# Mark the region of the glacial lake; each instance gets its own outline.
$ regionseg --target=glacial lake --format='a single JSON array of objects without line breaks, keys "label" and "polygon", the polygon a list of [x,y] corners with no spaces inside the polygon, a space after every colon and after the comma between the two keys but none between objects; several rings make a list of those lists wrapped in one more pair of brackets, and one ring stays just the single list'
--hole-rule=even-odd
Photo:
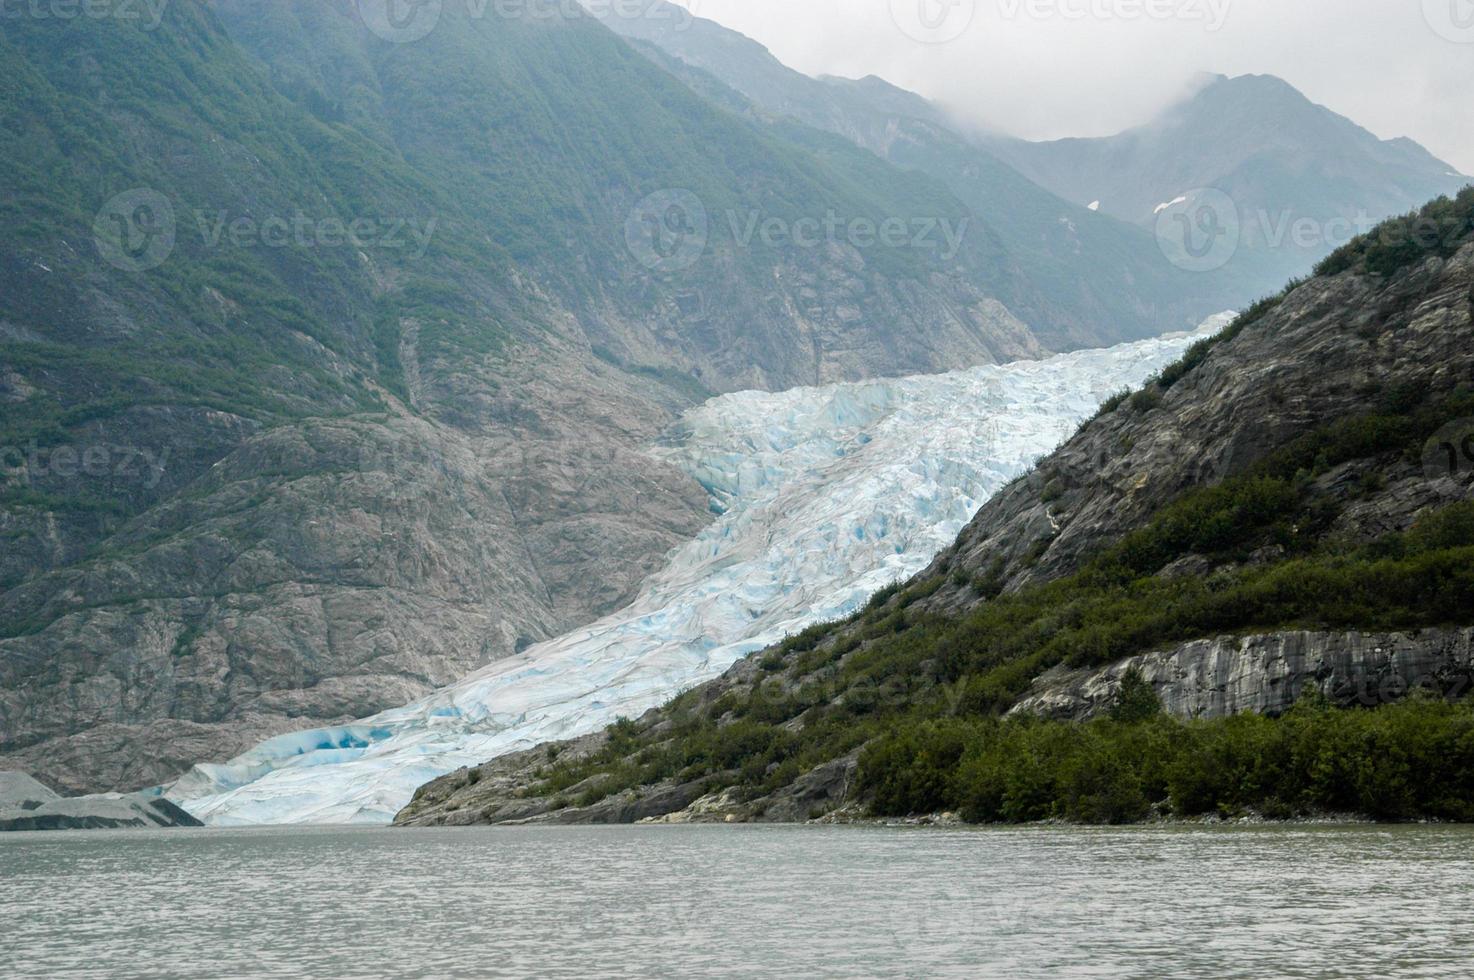
[{"label": "glacial lake", "polygon": [[1349,826],[954,829],[847,827],[656,826],[595,828],[291,829],[0,834],[0,974],[8,978],[115,977],[835,976],[1193,977],[1467,977],[1474,973],[1474,828]]}]

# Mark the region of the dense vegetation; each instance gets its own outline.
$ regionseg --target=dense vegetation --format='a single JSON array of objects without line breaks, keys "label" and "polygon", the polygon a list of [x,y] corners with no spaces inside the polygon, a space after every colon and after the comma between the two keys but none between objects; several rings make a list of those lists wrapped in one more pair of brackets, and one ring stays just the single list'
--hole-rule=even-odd
[{"label": "dense vegetation", "polygon": [[1275,819],[1329,812],[1354,813],[1382,819],[1474,820],[1474,706],[1423,697],[1367,710],[1337,709],[1321,698],[1308,697],[1281,718],[1246,714],[1220,720],[1183,722],[1167,716],[1133,690],[1129,677],[1115,715],[1089,722],[1061,722],[1022,717],[1003,720],[948,718],[899,728],[867,747],[860,757],[859,779],[879,815],[955,811],[971,822],[1011,823],[1055,819],[1089,823],[1129,823],[1157,816],[1234,816],[1251,812]]},{"label": "dense vegetation", "polygon": [[[421,180],[396,156],[344,126],[327,124],[274,92],[266,72],[223,38],[212,14],[194,5],[170,5],[157,31],[122,17],[15,18],[8,21],[0,56],[0,144],[7,193],[0,195],[0,315],[8,324],[0,343],[0,367],[27,381],[27,398],[11,403],[0,421],[0,446],[23,451],[106,439],[143,441],[153,450],[164,434],[140,431],[139,410],[197,408],[236,415],[267,426],[300,418],[383,411],[385,403],[371,382],[402,392],[397,366],[375,342],[373,324],[431,284],[464,281],[468,263],[486,272],[500,267],[496,249],[470,247],[454,199]],[[174,244],[162,266],[135,271],[108,266],[94,247],[94,221],[112,196],[137,189],[153,190],[172,206]],[[227,231],[233,221],[291,220],[302,214],[313,220],[367,220],[387,231],[361,250],[318,242],[313,230],[276,241]],[[40,486],[0,485],[0,503],[9,508],[43,506],[48,510],[136,509],[146,497],[135,491],[95,502],[78,482],[31,476]],[[462,298],[452,306],[418,303],[414,312],[432,326],[461,315],[478,302]],[[386,233],[398,221],[423,229],[434,218],[437,230],[423,252],[399,246],[409,235]],[[375,289],[375,272],[402,285],[395,295]],[[494,332],[497,321],[482,306],[475,320]]]},{"label": "dense vegetation", "polygon": [[791,672],[704,705],[696,694],[683,695],[670,704],[671,728],[649,733],[630,722],[614,727],[609,745],[590,759],[550,766],[536,792],[551,796],[598,776],[573,802],[587,806],[615,792],[668,779],[707,779],[712,789],[738,785],[750,799],[768,794],[814,766],[843,755],[878,735],[924,729],[942,719],[970,725],[999,717],[1043,670],[1064,662],[1077,667],[1105,665],[1162,643],[1221,633],[1288,628],[1394,628],[1460,622],[1474,606],[1474,502],[1448,508],[1407,535],[1393,535],[1354,551],[1320,550],[1306,557],[1201,579],[1152,576],[1112,585],[1096,571],[1002,596],[959,619],[908,615],[906,607],[940,584],[934,580],[900,594],[900,608],[871,610],[837,643],[818,645],[834,628],[822,625],[793,638],[762,662],[775,673],[792,659]]},{"label": "dense vegetation", "polygon": [[1454,198],[1442,198],[1416,212],[1385,222],[1339,249],[1320,263],[1315,270],[1317,275],[1335,275],[1352,270],[1385,278],[1430,257],[1447,258],[1474,239],[1474,187],[1467,187]]}]

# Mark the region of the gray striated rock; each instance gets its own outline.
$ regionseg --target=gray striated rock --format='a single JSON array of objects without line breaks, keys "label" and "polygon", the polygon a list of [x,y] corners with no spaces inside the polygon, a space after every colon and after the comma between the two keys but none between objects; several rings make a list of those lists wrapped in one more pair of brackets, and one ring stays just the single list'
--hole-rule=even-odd
[{"label": "gray striated rock", "polygon": [[[201,761],[222,761],[276,733],[355,719],[412,700],[485,664],[621,606],[670,549],[693,535],[710,519],[705,494],[695,482],[645,451],[673,416],[640,385],[614,369],[591,372],[575,353],[530,352],[509,370],[526,372],[529,397],[520,415],[498,422],[495,407],[461,396],[459,426],[413,414],[312,420],[255,433],[154,508],[134,519],[88,560],[60,567],[0,595],[0,623],[21,624],[0,640],[0,765],[39,772],[72,793],[158,785]],[[430,394],[451,400],[464,377],[435,375]]]},{"label": "gray striated rock", "polygon": [[17,771],[0,771],[0,811],[11,810],[34,810],[41,806],[59,799],[58,795],[26,773]]},{"label": "gray striated rock", "polygon": [[1182,718],[1219,718],[1245,712],[1281,714],[1307,692],[1319,691],[1337,704],[1371,706],[1396,701],[1419,689],[1457,697],[1474,691],[1474,629],[1427,629],[1409,633],[1317,632],[1300,631],[1194,641],[1131,658],[1100,669],[1055,668],[1040,676],[1011,712],[1065,719],[1088,719],[1109,712],[1125,674],[1135,668],[1153,685],[1167,712]]},{"label": "gray striated rock", "polygon": [[104,794],[61,799],[30,810],[0,809],[0,832],[27,831],[135,829],[188,827],[204,826],[198,821],[169,800],[135,794]]},{"label": "gray striated rock", "polygon": [[0,774],[0,831],[139,828],[148,827],[195,827],[203,825],[169,800],[142,794],[109,794],[63,798],[24,772],[3,770]]}]

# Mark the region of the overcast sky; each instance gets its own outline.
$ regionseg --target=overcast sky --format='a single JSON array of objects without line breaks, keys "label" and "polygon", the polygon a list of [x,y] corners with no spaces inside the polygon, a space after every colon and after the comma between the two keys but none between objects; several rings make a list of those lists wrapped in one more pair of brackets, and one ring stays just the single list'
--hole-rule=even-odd
[{"label": "overcast sky", "polygon": [[1033,139],[1109,134],[1146,120],[1185,91],[1199,71],[1227,74],[1266,73],[1282,76],[1315,101],[1349,117],[1382,137],[1410,136],[1465,173],[1474,173],[1474,0],[679,0],[695,12],[757,39],[788,65],[808,73],[857,77],[872,73],[941,102],[977,123]]}]

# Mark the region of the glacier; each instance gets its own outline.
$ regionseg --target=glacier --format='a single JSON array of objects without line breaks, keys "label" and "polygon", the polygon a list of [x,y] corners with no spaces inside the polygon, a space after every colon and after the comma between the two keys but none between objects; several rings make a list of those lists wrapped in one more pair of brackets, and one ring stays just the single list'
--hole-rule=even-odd
[{"label": "glacier", "polygon": [[280,735],[223,764],[198,764],[165,793],[195,816],[212,825],[387,823],[430,778],[513,751],[594,732],[621,716],[633,717],[724,671],[735,662],[815,623],[849,615],[890,582],[917,574],[950,544],[987,498],[1069,436],[1111,393],[1140,384],[1178,356],[1196,337],[1221,329],[1231,316],[1223,313],[1194,331],[1096,350],[935,375],[719,396],[686,413],[670,437],[651,449],[681,467],[709,491],[715,519],[699,536],[673,551],[628,607],[596,622],[497,662],[414,703],[351,724]]}]

